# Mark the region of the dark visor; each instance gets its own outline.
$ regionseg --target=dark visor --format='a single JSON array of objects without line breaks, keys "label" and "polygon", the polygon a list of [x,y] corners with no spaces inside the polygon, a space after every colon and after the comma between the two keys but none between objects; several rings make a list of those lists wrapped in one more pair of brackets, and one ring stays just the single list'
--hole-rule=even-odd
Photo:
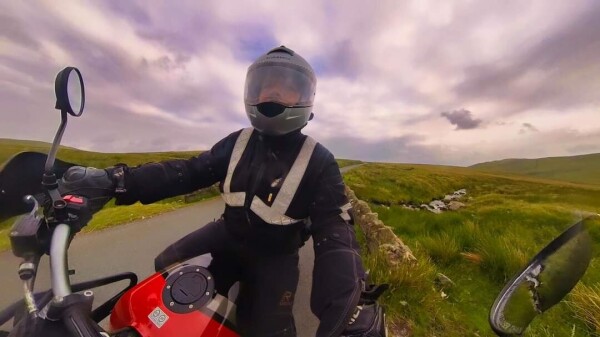
[{"label": "dark visor", "polygon": [[255,105],[267,102],[274,102],[289,107],[299,106],[304,107],[313,105],[316,82],[315,78],[308,75],[300,68],[269,64],[265,64],[253,68],[248,71],[245,88],[245,103],[249,105]]}]

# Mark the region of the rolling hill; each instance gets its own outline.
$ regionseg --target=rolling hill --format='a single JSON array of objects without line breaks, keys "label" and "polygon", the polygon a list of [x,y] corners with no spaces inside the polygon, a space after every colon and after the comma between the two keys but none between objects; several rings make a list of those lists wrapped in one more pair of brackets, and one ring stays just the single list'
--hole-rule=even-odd
[{"label": "rolling hill", "polygon": [[469,167],[481,171],[499,173],[506,173],[524,175],[548,179],[565,181],[579,183],[600,185],[600,153],[592,154],[563,157],[553,157],[534,159],[507,159],[481,163]]},{"label": "rolling hill", "polygon": [[[186,159],[198,155],[201,151],[162,152],[142,153],[103,153],[79,150],[71,147],[61,146],[58,152],[57,157],[65,161],[80,164],[85,166],[102,167],[107,167],[119,163],[125,163],[129,165],[136,165],[149,162],[173,159]],[[48,153],[52,144],[38,141],[22,140],[6,139],[0,138],[0,165],[17,153],[24,151],[35,151],[44,153]]]}]

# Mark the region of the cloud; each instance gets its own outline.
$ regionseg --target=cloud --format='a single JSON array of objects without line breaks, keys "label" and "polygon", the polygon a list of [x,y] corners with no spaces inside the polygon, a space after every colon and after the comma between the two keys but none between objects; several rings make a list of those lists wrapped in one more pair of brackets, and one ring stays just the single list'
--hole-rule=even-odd
[{"label": "cloud", "polygon": [[524,134],[528,132],[539,132],[539,130],[531,124],[529,123],[522,123],[521,125],[522,127],[519,132],[519,134]]},{"label": "cloud", "polygon": [[422,163],[436,163],[439,159],[438,151],[434,149],[418,144],[423,138],[413,134],[391,139],[387,139],[376,141],[367,141],[358,137],[333,137],[320,140],[327,147],[328,147],[337,158],[356,158],[360,155],[363,159],[368,161],[383,162]]},{"label": "cloud", "polygon": [[[42,112],[53,108],[53,76],[67,64],[81,68],[86,84],[86,114],[67,130],[65,142],[99,151],[134,151],[206,148],[230,132],[250,125],[244,113],[243,94],[245,71],[253,60],[271,48],[283,44],[295,50],[314,66],[318,78],[315,117],[304,131],[355,158],[457,164],[504,156],[561,153],[595,143],[593,127],[600,124],[597,108],[600,104],[600,41],[600,3],[583,0],[480,3],[443,3],[382,1],[376,5],[354,0],[344,6],[315,0],[291,1],[282,7],[278,0],[264,0],[258,4],[235,1],[203,2],[184,0],[173,3],[151,3],[140,0],[121,2],[82,2],[68,0],[57,7],[52,1],[0,3],[0,136],[51,140],[57,114]],[[506,134],[522,130],[523,136],[506,140]],[[459,133],[448,127],[448,121],[458,130],[472,130]],[[579,133],[555,131],[561,129],[578,129]],[[470,109],[447,110],[465,105]]]},{"label": "cloud", "polygon": [[479,119],[474,119],[471,112],[465,109],[459,109],[461,110],[456,110],[449,112],[442,112],[441,116],[445,117],[452,125],[456,125],[456,130],[461,130],[472,129],[476,128],[483,122]]},{"label": "cloud", "polygon": [[543,35],[531,38],[513,51],[514,56],[492,62],[471,65],[466,70],[464,79],[455,85],[454,92],[461,101],[470,100],[494,100],[502,103],[506,110],[505,114],[514,114],[533,108],[559,109],[564,110],[578,107],[594,102],[599,103],[600,99],[597,93],[600,86],[600,65],[597,61],[600,54],[600,21],[600,2],[584,2],[585,6],[578,4],[572,9],[565,9],[566,14],[572,12],[569,19],[557,21],[560,25],[547,28]]},{"label": "cloud", "polygon": [[19,20],[9,15],[5,13],[0,14],[0,36],[13,41],[17,43],[37,50],[40,46],[39,42],[33,37],[28,34],[28,32],[23,25]]}]

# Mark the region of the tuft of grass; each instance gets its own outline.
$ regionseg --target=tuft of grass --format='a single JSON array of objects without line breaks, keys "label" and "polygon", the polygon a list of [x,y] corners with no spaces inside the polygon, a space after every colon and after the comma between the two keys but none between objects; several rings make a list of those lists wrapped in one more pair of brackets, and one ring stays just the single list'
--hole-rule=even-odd
[{"label": "tuft of grass", "polygon": [[574,288],[569,297],[569,301],[567,303],[576,316],[584,322],[597,333],[600,333],[600,285],[596,284],[597,285],[588,286],[581,284]]},{"label": "tuft of grass", "polygon": [[508,281],[511,277],[526,265],[530,257],[521,247],[526,247],[528,242],[514,234],[508,233],[508,236],[497,238],[499,237],[486,236],[480,237],[479,243],[476,250],[481,258],[480,268],[482,272],[486,274],[492,279],[500,283]]},{"label": "tuft of grass", "polygon": [[424,237],[420,242],[433,262],[439,265],[448,265],[461,258],[461,246],[459,243],[450,233],[442,232],[428,237]]}]

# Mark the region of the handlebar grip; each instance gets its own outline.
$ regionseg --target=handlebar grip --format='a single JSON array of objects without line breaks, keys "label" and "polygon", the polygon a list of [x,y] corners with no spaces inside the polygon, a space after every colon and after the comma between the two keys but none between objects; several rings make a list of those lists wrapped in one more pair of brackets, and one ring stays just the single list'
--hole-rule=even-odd
[{"label": "handlebar grip", "polygon": [[[83,299],[75,302],[65,308],[64,309],[62,318],[65,325],[71,336],[80,337],[106,337],[100,332],[104,332],[100,326],[91,319],[91,299]],[[91,295],[81,295],[79,296],[92,297]],[[74,294],[73,296],[78,294]]]},{"label": "handlebar grip", "polygon": [[92,321],[90,317],[85,315],[81,311],[75,310],[71,310],[71,312],[65,314],[64,321],[65,325],[71,334],[72,336],[81,337],[106,337],[101,334],[101,329],[96,323]]}]

